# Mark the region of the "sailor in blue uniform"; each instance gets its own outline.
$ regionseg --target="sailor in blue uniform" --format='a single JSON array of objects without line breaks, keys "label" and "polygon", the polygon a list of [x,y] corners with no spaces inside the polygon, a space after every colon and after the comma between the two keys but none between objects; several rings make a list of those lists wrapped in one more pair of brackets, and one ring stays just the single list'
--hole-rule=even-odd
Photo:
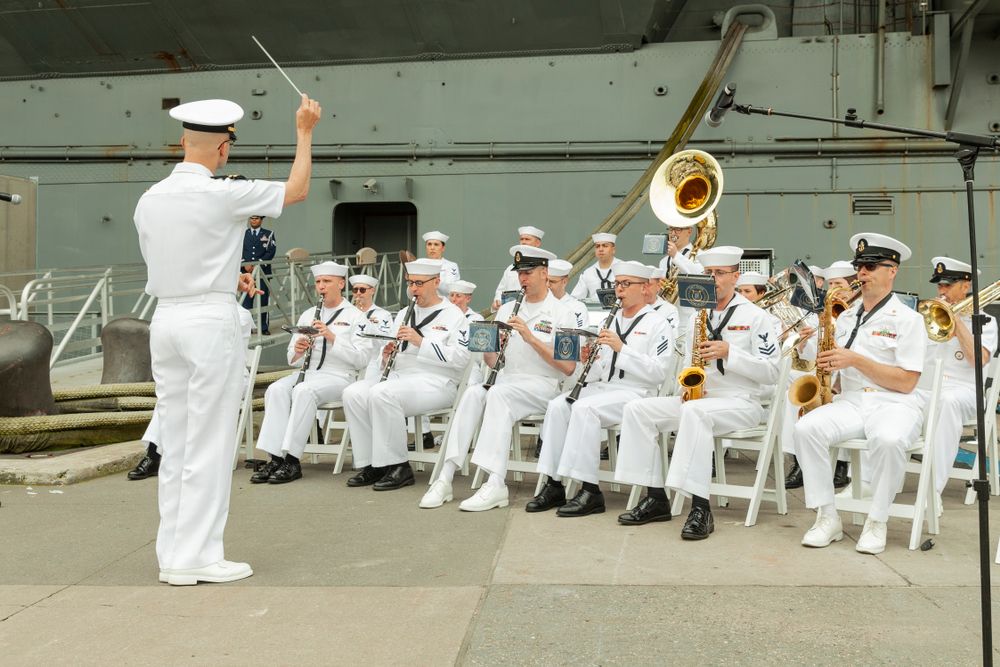
[{"label": "sailor in blue uniform", "polygon": [[[247,262],[265,261],[273,259],[276,251],[276,240],[273,232],[262,227],[264,216],[249,216],[248,221],[249,225],[244,234],[242,257],[244,274],[252,272],[253,266]],[[259,289],[263,292],[260,296],[260,304],[262,308],[260,327],[262,335],[269,335],[269,323],[266,308],[269,302],[269,288],[268,279],[259,280]],[[243,307],[247,309],[253,309],[253,296],[247,295],[243,301]],[[272,271],[270,264],[265,263],[260,266],[262,271],[265,275],[270,276]]]}]

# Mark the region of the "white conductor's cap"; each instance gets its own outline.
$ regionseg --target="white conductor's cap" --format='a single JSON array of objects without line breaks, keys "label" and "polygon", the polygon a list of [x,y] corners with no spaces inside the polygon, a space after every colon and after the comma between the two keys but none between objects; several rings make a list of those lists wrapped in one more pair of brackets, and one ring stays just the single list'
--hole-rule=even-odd
[{"label": "white conductor's cap", "polygon": [[228,100],[216,99],[189,102],[173,107],[169,112],[171,117],[182,122],[184,128],[203,132],[228,134],[231,139],[235,140],[235,123],[243,117],[244,113],[243,109],[237,104]]}]

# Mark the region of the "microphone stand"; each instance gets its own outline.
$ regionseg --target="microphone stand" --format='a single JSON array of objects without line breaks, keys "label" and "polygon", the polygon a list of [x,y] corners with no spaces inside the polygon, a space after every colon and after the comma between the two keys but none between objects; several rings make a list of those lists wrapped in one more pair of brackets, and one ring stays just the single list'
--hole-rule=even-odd
[{"label": "microphone stand", "polygon": [[[978,500],[983,664],[988,667],[993,665],[990,572],[992,562],[988,518],[989,484],[987,474],[987,453],[985,440],[985,411],[983,391],[982,328],[987,318],[980,311],[974,200],[974,168],[980,149],[1000,150],[1000,137],[954,132],[942,132],[870,122],[858,118],[856,110],[850,107],[843,119],[788,112],[780,112],[772,109],[734,103],[732,109],[739,113],[786,117],[832,123],[858,129],[873,129],[912,136],[942,139],[959,145],[955,156],[961,168],[966,188],[973,299],[972,329],[974,345],[977,420],[978,468],[979,478],[971,481]],[[998,461],[990,461],[990,465],[996,466]]]}]

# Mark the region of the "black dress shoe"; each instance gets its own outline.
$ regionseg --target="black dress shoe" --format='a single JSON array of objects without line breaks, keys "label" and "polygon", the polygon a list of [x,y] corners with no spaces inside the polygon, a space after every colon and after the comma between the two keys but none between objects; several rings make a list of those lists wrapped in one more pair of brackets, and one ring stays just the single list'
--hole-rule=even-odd
[{"label": "black dress shoe", "polygon": [[839,461],[836,463],[833,480],[833,484],[835,488],[842,488],[851,483],[851,477],[848,475],[849,463],[845,461]]},{"label": "black dress shoe", "polygon": [[803,477],[801,469],[796,458],[793,457],[791,467],[784,481],[785,489],[795,489],[803,487]]},{"label": "black dress shoe", "polygon": [[693,507],[688,516],[682,529],[681,536],[685,540],[702,540],[707,538],[714,530],[714,520],[710,510],[702,507]]},{"label": "black dress shoe", "polygon": [[161,456],[154,453],[147,453],[134,469],[128,472],[127,477],[130,480],[141,480],[150,477],[154,477],[158,475],[158,469],[160,464]]},{"label": "black dress shoe", "polygon": [[281,467],[284,462],[282,459],[271,459],[259,469],[251,476],[250,481],[253,484],[267,483],[272,475]]},{"label": "black dress shoe", "polygon": [[668,501],[645,496],[631,511],[619,515],[618,522],[622,525],[643,525],[652,522],[657,522],[670,521],[672,517]]},{"label": "black dress shoe", "polygon": [[262,329],[261,334],[264,336],[269,336],[271,335],[269,329]]},{"label": "black dress shoe", "polygon": [[281,484],[291,482],[302,477],[301,462],[293,462],[285,461],[272,473],[267,481],[271,484]]},{"label": "black dress shoe", "polygon": [[595,493],[582,489],[570,500],[563,506],[558,509],[556,513],[558,517],[575,517],[601,513],[605,513],[605,503],[603,493],[599,491]]},{"label": "black dress shoe", "polygon": [[[426,450],[433,449],[435,445],[434,441],[434,437],[432,433],[424,433],[422,439],[423,445],[423,449]],[[416,451],[416,446],[412,443],[408,443],[407,447],[408,451]]]},{"label": "black dress shoe", "polygon": [[555,485],[550,482],[546,482],[540,493],[525,505],[526,512],[540,512],[563,506],[566,504],[565,486],[561,485]]},{"label": "black dress shoe", "polygon": [[358,473],[347,480],[347,486],[352,487],[360,487],[372,485],[383,477],[386,472],[386,468],[382,467],[365,466]]},{"label": "black dress shoe", "polygon": [[393,490],[414,484],[414,478],[413,471],[408,462],[406,463],[389,466],[387,471],[383,477],[373,485],[373,490],[378,491]]}]

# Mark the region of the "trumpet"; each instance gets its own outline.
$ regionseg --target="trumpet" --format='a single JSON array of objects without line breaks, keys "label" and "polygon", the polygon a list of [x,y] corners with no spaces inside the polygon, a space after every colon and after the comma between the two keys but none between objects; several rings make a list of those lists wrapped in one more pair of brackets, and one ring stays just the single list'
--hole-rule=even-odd
[{"label": "trumpet", "polygon": [[[945,342],[951,339],[955,334],[955,318],[972,314],[973,300],[971,295],[951,305],[937,299],[922,300],[918,303],[917,310],[923,317],[928,337],[935,342]],[[1000,280],[982,289],[979,293],[979,304],[981,308],[1000,299]]]},{"label": "trumpet", "polygon": [[[504,338],[499,348],[495,362],[486,380],[483,385],[484,389],[489,390],[495,383],[499,373],[503,368],[505,364],[505,351],[510,339],[510,331]],[[523,287],[519,292],[511,313],[511,317],[515,317],[518,313],[526,293],[526,291]]]},{"label": "trumpet", "polygon": [[[402,346],[400,341],[397,340],[389,354],[387,359],[381,376],[379,382],[387,380],[394,366],[395,360]],[[401,326],[412,326],[415,319],[415,309],[417,298],[412,297],[407,310],[401,323]]]},{"label": "trumpet", "polygon": [[[599,345],[595,344],[592,349],[575,386],[567,396],[566,401],[571,404],[577,401],[582,388],[586,386],[586,378],[597,356]],[[600,329],[608,329],[614,321],[618,311],[621,307],[621,299],[617,299]]]},{"label": "trumpet", "polygon": [[[310,366],[312,353],[314,348],[312,344],[314,336],[307,336],[310,345],[305,352],[301,368],[295,382],[296,386],[304,381],[306,372]],[[324,298],[321,294],[318,299],[312,320],[315,321],[319,319],[321,314]]]}]

